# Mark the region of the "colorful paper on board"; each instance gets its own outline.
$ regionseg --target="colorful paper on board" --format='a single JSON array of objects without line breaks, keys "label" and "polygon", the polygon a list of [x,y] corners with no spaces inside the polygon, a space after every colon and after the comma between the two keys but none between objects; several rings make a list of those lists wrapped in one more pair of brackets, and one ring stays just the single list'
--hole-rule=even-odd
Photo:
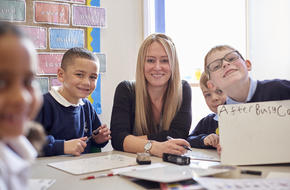
[{"label": "colorful paper on board", "polygon": [[56,78],[50,78],[50,86],[60,86],[63,84]]},{"label": "colorful paper on board", "polygon": [[50,48],[53,49],[69,49],[73,47],[84,47],[84,30],[80,29],[74,29],[56,28],[51,28],[49,29],[50,41]]},{"label": "colorful paper on board", "polygon": [[36,79],[40,85],[41,89],[41,91],[43,94],[48,92],[49,87],[48,84],[48,77],[36,77]]},{"label": "colorful paper on board", "polygon": [[7,0],[1,0],[0,3],[0,20],[13,21],[25,21],[25,12],[26,8],[25,5],[25,1]]},{"label": "colorful paper on board", "polygon": [[98,27],[105,27],[106,25],[106,12],[104,8],[97,7],[93,7],[77,5],[73,5],[72,8],[72,16],[73,14],[72,21],[72,25],[75,26]]},{"label": "colorful paper on board", "polygon": [[63,53],[40,53],[38,54],[39,58],[39,62],[37,72],[37,74],[57,74],[57,70],[60,66],[63,55]]},{"label": "colorful paper on board", "polygon": [[65,4],[46,2],[34,2],[34,10],[35,8],[34,14],[35,12],[34,18],[36,23],[45,23],[52,24],[65,25],[69,25],[69,14],[70,6],[69,4]]},{"label": "colorful paper on board", "polygon": [[85,4],[86,0],[54,0],[56,1],[65,2],[78,3]]},{"label": "colorful paper on board", "polygon": [[32,40],[34,44],[37,49],[46,49],[47,47],[47,32],[46,28],[42,27],[26,26],[20,26],[21,29],[25,32],[27,36],[29,36],[31,40]]},{"label": "colorful paper on board", "polygon": [[71,0],[71,2],[81,3],[85,3],[85,0]]}]

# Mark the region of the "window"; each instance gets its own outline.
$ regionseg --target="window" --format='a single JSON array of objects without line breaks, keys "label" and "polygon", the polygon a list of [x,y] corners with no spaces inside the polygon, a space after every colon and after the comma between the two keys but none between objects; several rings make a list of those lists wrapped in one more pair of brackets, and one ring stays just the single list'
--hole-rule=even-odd
[{"label": "window", "polygon": [[[154,0],[148,0],[147,3],[150,4],[151,13],[151,17],[155,18],[151,20],[151,23],[145,24],[151,28],[144,32],[146,36],[154,32],[160,32],[160,28],[156,27],[156,22],[162,23],[162,19],[156,17],[155,15],[161,16],[165,9],[164,18],[165,27],[164,32],[173,39],[176,46],[179,59],[182,78],[191,83],[192,87],[192,129],[195,127],[199,120],[211,112],[208,108],[198,85],[200,75],[203,70],[203,60],[206,53],[214,46],[222,44],[228,44],[238,49],[241,53],[245,55],[246,45],[246,31],[245,0],[218,0],[220,1],[208,0],[157,0],[159,4],[156,4]],[[164,6],[160,5],[163,1]]]},{"label": "window", "polygon": [[[172,38],[177,47],[177,51],[180,63],[181,76],[192,84],[192,110],[193,116],[192,129],[195,127],[199,120],[207,115],[210,111],[206,105],[198,84],[200,74],[203,70],[203,59],[207,52],[213,47],[217,45],[226,44],[230,45],[239,50],[245,59],[249,59],[252,63],[252,69],[251,76],[258,80],[278,78],[290,80],[290,1],[286,0],[268,0],[260,1],[238,0],[221,0],[217,1],[213,0],[144,0],[144,13],[151,11],[151,14],[144,15],[152,20],[144,19],[144,33],[145,37],[151,33],[158,32],[163,32]],[[151,26],[146,28],[145,26]]]}]

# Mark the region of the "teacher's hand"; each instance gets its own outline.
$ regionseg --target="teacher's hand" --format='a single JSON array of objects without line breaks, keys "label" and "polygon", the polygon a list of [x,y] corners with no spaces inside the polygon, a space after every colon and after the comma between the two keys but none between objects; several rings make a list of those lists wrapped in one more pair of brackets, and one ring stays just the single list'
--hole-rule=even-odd
[{"label": "teacher's hand", "polygon": [[186,146],[190,147],[190,145],[186,140],[182,139],[171,139],[173,140],[164,141],[166,142],[161,142],[153,141],[151,150],[150,151],[151,154],[156,156],[161,157],[163,156],[163,153],[169,153],[179,155],[185,154],[187,150],[182,146]]}]

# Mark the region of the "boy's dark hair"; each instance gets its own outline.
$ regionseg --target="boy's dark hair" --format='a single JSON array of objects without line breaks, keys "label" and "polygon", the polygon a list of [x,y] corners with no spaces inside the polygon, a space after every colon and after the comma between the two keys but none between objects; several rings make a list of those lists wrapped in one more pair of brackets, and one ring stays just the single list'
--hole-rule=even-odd
[{"label": "boy's dark hair", "polygon": [[61,67],[62,69],[66,69],[66,68],[74,58],[83,58],[88,59],[94,61],[98,61],[97,57],[90,51],[84,48],[79,47],[75,47],[70,49],[63,55],[63,57],[61,63]]},{"label": "boy's dark hair", "polygon": [[12,23],[0,21],[0,36],[8,34],[12,34],[19,37],[26,37],[26,36],[22,31],[20,28],[13,24]]}]

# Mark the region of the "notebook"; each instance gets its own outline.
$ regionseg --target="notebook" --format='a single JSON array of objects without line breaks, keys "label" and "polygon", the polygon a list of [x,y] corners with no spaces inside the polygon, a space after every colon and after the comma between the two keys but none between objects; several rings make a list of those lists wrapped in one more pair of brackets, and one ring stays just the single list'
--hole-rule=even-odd
[{"label": "notebook", "polygon": [[289,149],[290,145],[290,100],[284,100],[282,101],[274,101],[251,103],[242,104],[222,105],[218,107],[220,142],[222,148],[221,157],[221,164],[238,165],[276,164],[279,163],[290,163],[290,153]]}]

